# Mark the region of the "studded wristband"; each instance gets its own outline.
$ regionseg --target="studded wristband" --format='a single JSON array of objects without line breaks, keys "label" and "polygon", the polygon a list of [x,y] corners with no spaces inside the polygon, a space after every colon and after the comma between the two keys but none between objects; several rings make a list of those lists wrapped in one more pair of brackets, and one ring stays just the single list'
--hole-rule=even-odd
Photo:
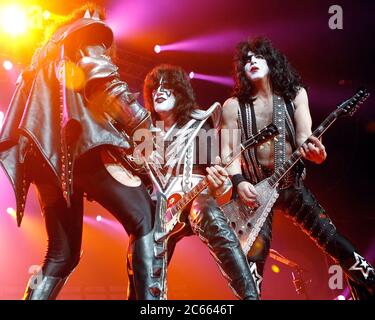
[{"label": "studded wristband", "polygon": [[236,189],[239,184],[244,181],[247,181],[245,177],[241,174],[236,174],[231,177],[231,180],[234,188]]}]

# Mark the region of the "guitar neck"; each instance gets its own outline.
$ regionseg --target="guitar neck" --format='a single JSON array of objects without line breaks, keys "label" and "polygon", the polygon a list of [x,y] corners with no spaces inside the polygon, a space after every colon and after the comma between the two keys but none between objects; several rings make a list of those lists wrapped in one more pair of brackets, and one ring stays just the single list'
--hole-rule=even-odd
[{"label": "guitar neck", "polygon": [[[268,180],[271,186],[274,187],[285,175],[297,162],[302,156],[298,148],[293,153],[288,161],[286,161],[280,168],[276,169],[274,173]],[[327,129],[334,123],[338,116],[336,111],[334,111],[325,119],[311,135],[315,137],[320,138]],[[309,142],[309,137],[305,142]]]},{"label": "guitar neck", "polygon": [[[210,184],[206,176],[205,178],[200,181],[197,185],[192,188],[189,192],[185,193],[183,197],[177,202],[175,206],[171,208],[172,213],[175,214],[180,211],[182,210],[193,200]],[[226,157],[224,168],[225,169],[232,164],[232,163],[247,147],[253,143],[254,143],[254,139],[252,138],[248,140],[245,143],[240,145],[240,151],[236,152],[232,152]]]},{"label": "guitar neck", "polygon": [[[266,139],[265,136],[267,137],[267,140],[276,135],[278,129],[272,124],[267,127],[263,129],[254,136],[247,140],[242,144],[240,146],[240,150],[231,152],[226,158],[224,162],[224,169],[231,165],[234,160],[241,155],[242,152],[248,148],[257,144],[261,142]],[[170,209],[173,215],[182,210],[204,190],[210,183],[207,176],[203,179],[194,187],[181,198],[175,205],[175,206]]]}]

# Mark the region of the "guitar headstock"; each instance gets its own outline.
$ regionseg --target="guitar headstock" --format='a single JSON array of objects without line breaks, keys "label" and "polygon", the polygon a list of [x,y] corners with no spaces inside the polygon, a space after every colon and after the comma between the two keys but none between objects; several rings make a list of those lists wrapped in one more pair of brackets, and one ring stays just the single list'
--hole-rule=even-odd
[{"label": "guitar headstock", "polygon": [[244,147],[247,148],[251,146],[256,146],[262,144],[267,141],[273,138],[279,134],[278,128],[273,124],[272,123],[266,127],[263,128],[250,139],[243,144]]},{"label": "guitar headstock", "polygon": [[352,116],[357,110],[362,103],[369,97],[370,93],[364,88],[360,88],[356,93],[356,94],[349,99],[341,103],[337,108],[336,112],[338,112],[338,116],[344,115],[348,115]]}]

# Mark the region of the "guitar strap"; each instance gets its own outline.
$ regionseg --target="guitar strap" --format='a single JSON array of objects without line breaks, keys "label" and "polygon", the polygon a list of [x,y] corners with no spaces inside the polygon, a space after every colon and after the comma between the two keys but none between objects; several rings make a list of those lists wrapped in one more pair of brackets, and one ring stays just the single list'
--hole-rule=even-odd
[{"label": "guitar strap", "polygon": [[161,300],[167,300],[167,277],[168,255],[168,244],[166,238],[160,241],[156,241],[159,237],[160,234],[165,232],[166,221],[165,220],[165,214],[167,206],[167,200],[164,195],[157,191],[157,201],[155,213],[154,234],[154,250],[153,269],[152,271],[153,277],[158,284],[161,295],[160,294]]},{"label": "guitar strap", "polygon": [[284,99],[278,96],[273,95],[273,123],[278,127],[279,134],[274,141],[274,171],[285,163],[286,159],[286,144],[285,142],[286,138],[285,134],[286,130],[286,125],[285,121],[286,117],[286,112],[285,103]]},{"label": "guitar strap", "polygon": [[[163,175],[161,163],[164,163],[164,151],[161,155],[161,148],[154,150],[153,161],[149,162],[145,161],[145,165],[156,189],[156,201],[157,199],[154,228],[154,245],[153,276],[159,285],[162,299],[167,299],[167,278],[168,256],[168,238],[160,236],[165,233],[166,229],[167,194],[172,185],[178,180],[173,178],[173,170],[176,176],[180,173],[180,168],[183,163],[183,178],[182,187],[184,192],[190,191],[192,186],[191,180],[194,163],[193,155],[194,151],[195,139],[203,125],[218,108],[221,104],[214,104],[207,111],[197,110],[192,114],[192,119],[176,134],[180,134],[169,146],[165,154],[166,161],[164,168],[168,168],[167,176]],[[173,133],[168,131],[166,138]]]},{"label": "guitar strap", "polygon": [[[280,133],[275,139],[274,148],[275,160],[274,158],[275,169],[277,168],[285,162],[286,138],[286,134],[288,133],[293,150],[296,150],[296,137],[294,125],[294,104],[290,102],[285,103],[285,100],[281,97],[274,95],[273,98],[273,122],[277,127]],[[242,141],[245,141],[258,131],[253,103],[248,103],[246,104],[240,104],[240,107],[238,111],[238,123],[241,130],[241,137]],[[255,184],[263,180],[268,176],[266,174],[262,169],[257,158],[255,148],[250,148],[243,153],[243,164],[242,166],[245,177],[251,182]]]},{"label": "guitar strap", "polygon": [[182,172],[183,178],[181,189],[185,192],[191,191],[192,185],[192,175],[194,164],[194,159],[195,141],[200,130],[210,117],[214,117],[216,112],[221,112],[221,106],[219,103],[215,103],[207,110],[203,110],[195,109],[191,115],[191,120],[181,128],[174,128],[174,131],[169,130],[164,139],[170,139],[170,135],[175,134],[175,138],[168,147],[165,155],[160,152],[160,147],[156,146],[156,150],[154,150],[147,165],[149,169],[149,173],[156,189],[165,195],[167,195],[178,180],[180,180],[175,178]]},{"label": "guitar strap", "polygon": [[[191,178],[193,173],[194,159],[193,155],[196,148],[196,137],[203,126],[207,120],[212,116],[214,124],[215,127],[215,118],[217,113],[221,111],[221,107],[219,103],[214,103],[209,109],[205,111],[197,109],[193,111],[192,116],[196,121],[195,123],[196,129],[190,136],[188,141],[188,147],[185,152],[183,172],[182,189],[185,193],[190,191],[193,187]],[[177,173],[180,173],[180,168],[181,162],[178,162]]]}]

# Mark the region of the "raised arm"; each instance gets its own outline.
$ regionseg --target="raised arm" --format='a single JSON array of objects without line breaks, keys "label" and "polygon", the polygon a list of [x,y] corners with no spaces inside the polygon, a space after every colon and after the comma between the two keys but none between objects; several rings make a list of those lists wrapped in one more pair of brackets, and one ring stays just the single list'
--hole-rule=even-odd
[{"label": "raised arm", "polygon": [[295,109],[296,107],[294,117],[296,125],[296,134],[297,144],[301,145],[300,150],[302,157],[317,164],[321,164],[326,159],[327,155],[326,151],[324,146],[320,140],[314,137],[310,138],[308,143],[304,143],[306,139],[310,137],[312,133],[311,126],[312,128],[312,121],[310,113],[307,93],[305,89],[301,88],[298,93],[294,101]]},{"label": "raised arm", "polygon": [[126,133],[131,137],[135,130],[141,127],[148,128],[151,122],[149,112],[140,105],[137,100],[137,95],[130,92],[126,83],[120,79],[118,68],[113,62],[110,57],[106,55],[106,48],[100,44],[96,46],[90,46],[86,47],[82,50],[83,56],[78,63],[78,65],[84,73],[86,77],[86,84],[84,90],[84,95],[90,107],[97,111],[105,113],[122,126]]}]

